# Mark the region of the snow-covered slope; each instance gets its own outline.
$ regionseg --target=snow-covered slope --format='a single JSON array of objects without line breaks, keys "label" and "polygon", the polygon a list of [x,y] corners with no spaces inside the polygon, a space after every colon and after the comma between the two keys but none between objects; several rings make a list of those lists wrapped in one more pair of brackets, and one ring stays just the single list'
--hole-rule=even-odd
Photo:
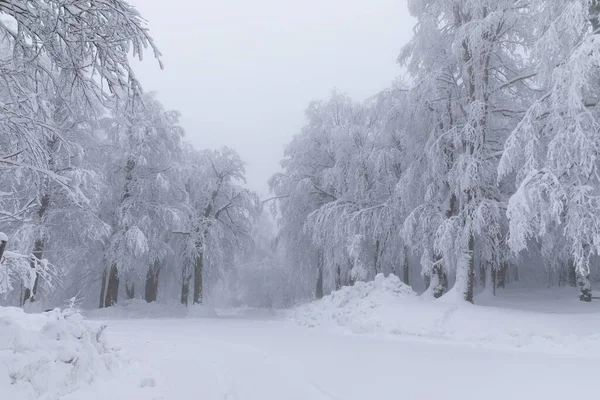
[{"label": "snow-covered slope", "polygon": [[[592,346],[600,351],[600,310],[596,304],[579,304],[582,313],[561,313],[559,308],[551,313],[535,312],[486,306],[475,306],[468,303],[459,303],[444,298],[437,300],[417,296],[412,290],[393,275],[386,278],[379,274],[373,282],[364,283],[360,282],[351,287],[346,287],[317,301],[300,306],[291,312],[291,319],[301,326],[318,327],[355,333],[406,335],[467,342],[482,342],[516,346],[529,346],[543,349],[549,347],[584,352]],[[486,304],[495,304],[488,300]]]}]

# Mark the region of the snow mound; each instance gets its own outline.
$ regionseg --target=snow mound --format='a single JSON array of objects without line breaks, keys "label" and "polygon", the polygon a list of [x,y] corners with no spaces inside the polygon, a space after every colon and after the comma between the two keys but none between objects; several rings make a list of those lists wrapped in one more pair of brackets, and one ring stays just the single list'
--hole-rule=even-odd
[{"label": "snow mound", "polygon": [[291,311],[290,317],[297,324],[309,327],[321,327],[337,331],[364,334],[380,334],[410,336],[465,342],[491,343],[515,347],[546,349],[550,347],[568,351],[589,351],[590,347],[600,350],[600,313],[595,314],[582,324],[578,315],[570,314],[547,314],[491,307],[476,306],[465,302],[448,301],[418,296],[395,276],[384,277],[379,275],[371,282],[360,282],[351,287],[345,287],[320,300],[300,306]]},{"label": "snow mound", "polygon": [[103,334],[105,326],[91,324],[85,321],[80,313],[73,309],[61,310],[57,309],[41,314],[26,314],[23,310],[16,308],[0,307],[0,391],[2,398],[13,399],[56,399],[76,391],[83,385],[90,384],[99,377],[107,374],[117,362],[114,352],[105,342]]},{"label": "snow mound", "polygon": [[348,327],[353,331],[361,332],[370,330],[381,326],[381,322],[385,320],[384,315],[389,308],[409,300],[417,299],[417,295],[410,286],[404,284],[396,275],[391,275],[386,278],[383,274],[378,274],[372,282],[358,282],[353,286],[341,288],[320,300],[298,307],[292,317],[298,324],[311,327],[321,325],[335,324]]}]

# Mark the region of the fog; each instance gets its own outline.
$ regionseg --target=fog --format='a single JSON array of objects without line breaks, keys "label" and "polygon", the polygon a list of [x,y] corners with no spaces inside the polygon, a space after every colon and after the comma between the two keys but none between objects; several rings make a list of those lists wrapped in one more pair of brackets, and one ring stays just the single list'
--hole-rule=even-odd
[{"label": "fog", "polygon": [[159,92],[159,98],[168,108],[180,111],[187,138],[198,148],[215,148],[225,145],[235,148],[247,162],[248,185],[265,197],[268,192],[267,179],[278,170],[286,142],[302,128],[305,108],[310,100],[326,97],[335,86],[359,101],[385,88],[401,71],[395,62],[401,46],[409,40],[414,23],[408,15],[405,1],[397,0],[287,0],[172,0],[167,3],[156,0],[131,0],[148,21],[151,32],[163,54],[165,67],[162,71],[149,53],[143,63],[136,64],[136,71],[146,90]]}]

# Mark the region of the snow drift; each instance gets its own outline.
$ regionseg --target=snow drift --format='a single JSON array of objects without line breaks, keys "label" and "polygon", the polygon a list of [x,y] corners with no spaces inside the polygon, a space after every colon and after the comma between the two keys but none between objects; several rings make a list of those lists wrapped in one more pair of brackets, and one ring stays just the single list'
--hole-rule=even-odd
[{"label": "snow drift", "polygon": [[381,330],[383,324],[389,319],[387,314],[398,305],[417,298],[416,293],[407,285],[402,282],[394,275],[385,278],[383,274],[379,274],[371,282],[357,282],[354,286],[343,287],[320,300],[298,307],[293,318],[301,325],[312,327],[319,325],[338,325],[349,328],[353,331],[362,332]]},{"label": "snow drift", "polygon": [[91,384],[95,379],[108,373],[117,361],[114,351],[104,342],[104,325],[94,325],[85,321],[79,312],[73,309],[61,310],[57,309],[41,314],[27,314],[21,309],[9,307],[0,307],[0,391],[4,399],[41,399],[52,400],[76,391],[82,384]]},{"label": "snow drift", "polygon": [[345,287],[317,301],[300,306],[291,312],[291,319],[300,325],[310,327],[321,327],[355,333],[371,333],[413,336],[473,343],[493,343],[511,346],[556,347],[587,351],[593,346],[600,350],[600,313],[585,314],[537,313],[527,311],[478,306],[463,302],[459,303],[443,298],[438,300],[417,296],[415,292],[393,275],[386,278],[381,273],[371,282],[357,282],[353,287]]}]

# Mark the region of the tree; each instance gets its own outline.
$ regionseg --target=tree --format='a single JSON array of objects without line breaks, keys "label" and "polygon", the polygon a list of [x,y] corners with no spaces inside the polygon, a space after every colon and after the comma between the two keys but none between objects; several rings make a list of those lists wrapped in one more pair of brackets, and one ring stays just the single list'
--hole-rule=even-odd
[{"label": "tree", "polygon": [[409,70],[416,82],[412,91],[417,106],[421,107],[418,125],[426,128],[420,134],[427,136],[425,156],[417,161],[426,172],[428,185],[424,204],[414,209],[408,221],[420,220],[424,231],[435,236],[434,243],[427,246],[425,261],[436,275],[441,275],[435,269],[441,262],[445,268],[456,272],[456,283],[453,289],[461,299],[472,302],[476,259],[480,258],[496,270],[503,262],[501,248],[504,195],[496,184],[495,170],[500,146],[512,126],[516,125],[520,114],[519,105],[526,102],[529,91],[526,83],[533,75],[521,54],[530,42],[532,34],[526,23],[530,15],[528,8],[513,1],[482,1],[476,2],[431,0],[409,2],[409,8],[418,21],[415,37],[403,50],[400,60]]},{"label": "tree", "polygon": [[[245,181],[245,171],[244,162],[234,150],[224,147],[219,150],[198,152],[190,151],[187,156],[187,169],[183,182],[187,195],[184,250],[182,280],[181,303],[188,304],[189,283],[193,280],[193,304],[203,304],[205,277],[213,280],[222,275],[223,269],[232,264],[234,255],[252,242],[250,235],[255,218],[260,214],[261,204],[256,193],[242,186]],[[211,267],[206,271],[206,265]]]},{"label": "tree", "polygon": [[[95,221],[81,189],[87,173],[77,163],[71,163],[85,150],[80,135],[89,132],[89,127],[81,127],[90,121],[89,116],[103,111],[98,107],[120,107],[142,91],[129,63],[129,54],[141,57],[143,48],[150,46],[158,58],[158,53],[138,13],[123,0],[94,0],[83,2],[75,0],[2,0],[0,4],[0,37],[2,44],[0,51],[0,71],[3,77],[0,87],[2,106],[0,124],[3,134],[1,139],[0,172],[4,189],[0,195],[0,218],[19,227],[20,234],[15,243],[22,247],[29,241],[31,247],[22,250],[26,254],[32,252],[40,261],[51,235],[47,228],[51,219],[67,209],[83,217],[85,222]],[[25,289],[25,300],[34,300],[38,285],[34,283],[32,287]],[[77,212],[77,208],[85,210],[86,217]]]},{"label": "tree", "polygon": [[510,223],[510,247],[517,252],[528,247],[530,239],[565,243],[568,256],[561,259],[575,264],[582,301],[591,301],[591,287],[589,279],[591,255],[600,253],[600,186],[598,150],[600,146],[598,105],[600,37],[598,33],[598,2],[574,1],[563,7],[548,7],[547,24],[544,34],[538,41],[534,55],[540,75],[538,82],[543,92],[529,108],[521,121],[508,138],[499,168],[500,178],[514,177],[517,190],[510,200],[507,213]]},{"label": "tree", "polygon": [[181,156],[181,139],[183,131],[178,122],[178,112],[166,111],[153,95],[147,95],[135,103],[131,111],[106,119],[103,123],[109,140],[121,151],[115,161],[119,167],[118,178],[114,183],[120,190],[114,189],[115,198],[106,205],[115,210],[111,217],[112,234],[109,242],[107,257],[108,267],[103,277],[103,287],[106,291],[104,305],[111,306],[117,302],[120,281],[123,276],[126,280],[126,291],[130,299],[135,296],[133,276],[135,271],[140,275],[146,272],[146,283],[153,286],[148,296],[155,299],[160,266],[170,249],[165,240],[166,232],[177,228],[181,217],[171,186],[175,178],[169,176],[174,164]]}]

